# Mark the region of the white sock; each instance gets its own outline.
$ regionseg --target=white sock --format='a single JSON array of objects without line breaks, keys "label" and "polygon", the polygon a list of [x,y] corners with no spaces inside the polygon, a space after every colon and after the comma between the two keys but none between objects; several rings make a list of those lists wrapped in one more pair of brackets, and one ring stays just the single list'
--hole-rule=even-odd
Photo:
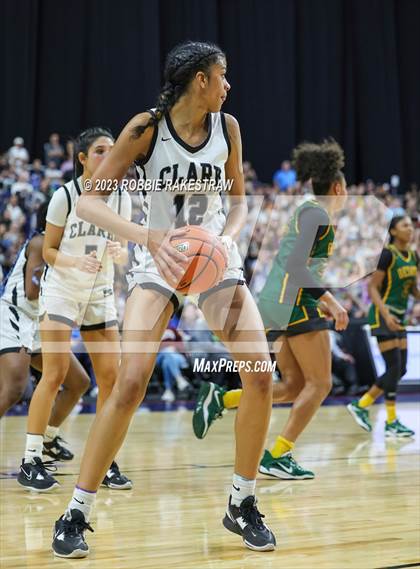
[{"label": "white sock", "polygon": [[43,441],[43,435],[27,434],[26,437],[26,443],[24,459],[25,463],[29,463],[33,461],[33,458],[38,457],[42,459]]},{"label": "white sock", "polygon": [[231,494],[231,503],[234,505],[239,507],[243,500],[249,496],[255,496],[256,479],[250,480],[234,473]]},{"label": "white sock", "polygon": [[48,425],[45,433],[45,437],[46,437],[51,440],[52,440],[57,436],[59,431],[59,427],[56,427]]},{"label": "white sock", "polygon": [[96,499],[96,492],[92,492],[83,490],[76,486],[74,490],[72,498],[70,502],[66,511],[66,516],[70,518],[70,511],[73,509],[77,509],[81,511],[84,515],[86,521],[88,522],[90,517],[91,511]]}]

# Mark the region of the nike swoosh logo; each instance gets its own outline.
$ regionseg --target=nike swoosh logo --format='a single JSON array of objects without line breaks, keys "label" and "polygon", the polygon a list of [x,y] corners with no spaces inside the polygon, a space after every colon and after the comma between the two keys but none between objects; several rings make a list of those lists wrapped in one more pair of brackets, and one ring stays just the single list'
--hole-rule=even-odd
[{"label": "nike swoosh logo", "polygon": [[237,491],[239,492],[240,490],[240,488],[235,486],[233,483],[233,488]]},{"label": "nike swoosh logo", "polygon": [[161,139],[163,142],[171,140],[171,137],[167,138],[165,138],[161,137]]},{"label": "nike swoosh logo", "polygon": [[288,473],[291,474],[293,473],[293,469],[292,467],[288,467],[284,465],[283,465],[280,467]]},{"label": "nike swoosh logo", "polygon": [[83,501],[79,501],[78,499],[74,497],[74,500],[80,504],[84,505],[85,503]]},{"label": "nike swoosh logo", "polygon": [[30,480],[32,479],[32,473],[31,471],[29,475],[22,467],[21,470],[24,474],[27,479]]},{"label": "nike swoosh logo", "polygon": [[65,540],[64,533],[60,530],[59,529],[54,537],[55,541],[56,540],[64,541]]}]

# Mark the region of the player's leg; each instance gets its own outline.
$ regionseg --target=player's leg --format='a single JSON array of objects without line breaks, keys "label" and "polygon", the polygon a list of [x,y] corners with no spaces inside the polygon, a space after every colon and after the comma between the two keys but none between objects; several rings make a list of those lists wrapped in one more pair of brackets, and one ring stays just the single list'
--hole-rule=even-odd
[{"label": "player's leg", "polygon": [[88,547],[84,539],[84,532],[87,527],[91,510],[94,503],[96,492],[105,476],[107,469],[123,442],[132,417],[144,397],[155,364],[156,354],[161,338],[173,311],[173,304],[163,295],[153,290],[143,290],[136,286],[128,299],[126,306],[122,347],[122,360],[116,384],[100,412],[96,416],[90,431],[83,456],[79,478],[71,500],[65,514],[56,522],[53,549],[55,554],[62,557],[85,557],[88,553]]},{"label": "player's leg", "polygon": [[330,341],[327,330],[319,330],[288,337],[288,344],[295,358],[298,362],[305,381],[304,385],[294,401],[287,423],[281,434],[285,440],[294,443],[309,423],[331,389],[332,382]]},{"label": "player's leg", "polygon": [[55,398],[68,372],[70,361],[70,351],[71,327],[67,324],[54,320],[45,315],[40,325],[43,354],[43,370],[41,379],[33,394],[29,409],[25,453],[18,477],[18,483],[28,489],[41,492],[50,490],[58,486],[58,482],[48,473],[42,462],[43,445],[45,432],[49,421]]},{"label": "player's leg", "polygon": [[[98,387],[98,395],[96,409],[96,413],[100,412],[106,400],[110,395],[118,375],[119,368],[120,354],[119,348],[120,344],[119,328],[115,325],[108,328],[104,328],[89,330],[81,330],[82,339],[89,353]],[[112,489],[132,489],[132,482],[120,470],[115,460],[110,464],[106,474],[102,482],[102,485]],[[91,349],[92,346],[101,347],[98,349]]]},{"label": "player's leg", "polygon": [[229,288],[222,288],[208,296],[203,303],[202,310],[209,326],[224,343],[231,353],[233,359],[239,363],[245,361],[250,367],[239,371],[242,383],[243,390],[235,421],[236,450],[235,463],[232,487],[227,510],[223,523],[227,529],[242,536],[245,544],[249,548],[262,551],[275,549],[276,540],[271,531],[264,523],[256,507],[255,492],[256,476],[264,445],[270,418],[272,402],[272,375],[270,371],[260,372],[255,371],[257,362],[265,362],[268,368],[271,360],[261,317],[247,286],[236,286],[234,291]]},{"label": "player's leg", "polygon": [[[90,357],[92,364],[98,388],[98,396],[96,404],[96,412],[99,413],[108,397],[111,393],[119,372],[120,353],[119,349],[120,343],[119,328],[115,325],[111,327],[92,330],[85,330],[81,326],[81,335]],[[111,347],[107,351],[107,345]]]},{"label": "player's leg", "polygon": [[[217,418],[221,418],[225,409],[234,409],[238,407],[242,396],[242,389],[238,389],[228,390],[211,382],[203,382],[198,393],[197,400],[193,415],[193,430],[197,438],[201,439],[205,437],[211,425]],[[282,375],[281,381],[273,384],[273,403],[282,403],[293,402],[295,398],[303,386],[304,382],[303,376],[296,361],[294,368],[288,367]],[[288,346],[285,338],[280,337],[274,341],[273,346],[276,356],[277,365],[282,357],[283,362],[287,361],[291,362],[293,357]]]},{"label": "player's leg", "polygon": [[[276,439],[274,446],[270,450],[265,450],[264,455],[260,463],[259,472],[271,476],[282,479],[310,479],[314,478],[314,473],[301,467],[292,456],[292,452],[295,442],[286,438],[287,433],[283,431]],[[305,386],[305,378],[298,361],[290,346],[289,337],[283,337],[282,340],[281,350],[276,349],[276,360],[282,376],[282,381],[274,386],[279,388],[277,391],[278,402],[291,401],[296,401]],[[278,348],[278,341],[273,344],[274,349]]]},{"label": "player's leg", "polygon": [[0,355],[0,418],[14,405],[20,400],[25,390],[28,381],[29,375],[30,357],[24,348],[16,348],[16,351],[10,352],[5,352]]},{"label": "player's leg", "polygon": [[385,427],[385,436],[393,438],[406,438],[414,436],[416,434],[413,430],[401,423],[397,416],[396,409],[396,399],[398,384],[400,380],[406,373],[407,361],[407,341],[406,337],[398,339],[399,345],[398,349],[399,361],[399,370],[398,374],[395,374],[397,378],[395,382],[390,382],[386,385],[384,382],[385,401],[387,416]]},{"label": "player's leg", "polygon": [[347,408],[359,426],[370,433],[372,426],[369,417],[369,412],[368,410],[378,397],[385,393],[385,399],[387,403],[388,417],[387,423],[396,419],[395,412],[395,394],[401,371],[402,361],[401,363],[400,340],[394,335],[390,336],[377,336],[378,346],[383,358],[385,365],[385,371],[383,375],[378,378],[372,386],[360,399],[349,404]]},{"label": "player's leg", "polygon": [[[90,380],[88,375],[74,354],[70,354],[70,362],[68,371],[64,379],[61,390],[57,393],[45,433],[44,440],[43,454],[55,460],[64,461],[71,460],[74,456],[72,452],[65,446],[66,442],[62,438],[59,433],[59,429],[72,410],[89,387]],[[31,366],[42,373],[42,356],[40,353],[32,355],[31,362]]]},{"label": "player's leg", "polygon": [[19,484],[29,490],[34,490],[40,492],[45,492],[58,486],[58,482],[48,473],[42,462],[42,456],[45,433],[57,393],[63,383],[68,371],[70,363],[70,350],[71,328],[68,324],[50,319],[46,314],[40,325],[43,354],[42,371],[42,376],[32,396],[28,414],[28,428],[26,438],[25,453],[17,480]]}]

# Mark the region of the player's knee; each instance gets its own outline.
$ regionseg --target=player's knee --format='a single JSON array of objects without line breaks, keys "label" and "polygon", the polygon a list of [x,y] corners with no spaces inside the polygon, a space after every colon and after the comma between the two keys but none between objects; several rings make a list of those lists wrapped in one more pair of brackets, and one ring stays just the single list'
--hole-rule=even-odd
[{"label": "player's knee", "polygon": [[41,380],[43,386],[52,391],[57,391],[64,382],[66,376],[67,370],[61,369],[57,367],[47,373],[43,373]]},{"label": "player's knee", "polygon": [[306,384],[310,386],[313,392],[313,396],[318,398],[321,402],[327,397],[330,392],[332,388],[332,378],[331,374],[326,375],[320,378],[316,377],[306,378]]},{"label": "player's knee", "polygon": [[332,375],[328,375],[322,383],[320,388],[320,392],[323,399],[325,399],[331,391],[333,384],[332,379]]},{"label": "player's knee", "polygon": [[[285,400],[294,401],[297,397],[301,391],[303,387],[302,385],[296,385],[290,384],[292,385],[287,385],[286,390],[286,391],[283,395],[283,400]],[[275,392],[273,392],[273,398],[275,401]]]},{"label": "player's knee", "polygon": [[133,373],[122,376],[118,386],[117,395],[117,406],[129,409],[136,407],[141,403],[144,398],[147,389],[148,379],[144,373]]},{"label": "player's knee", "polygon": [[80,373],[75,376],[71,377],[71,380],[67,377],[63,387],[69,391],[73,392],[77,394],[82,395],[89,389],[90,385],[90,379],[88,375],[84,373]]},{"label": "player's knee", "polygon": [[117,368],[114,366],[108,366],[110,367],[103,368],[97,376],[97,383],[99,388],[111,392],[117,378],[118,372]]},{"label": "player's knee", "polygon": [[[273,387],[272,380],[272,375],[268,373],[261,373],[256,376],[249,385],[256,391],[259,397],[266,397],[271,396]],[[244,390],[246,387],[244,384]]]},{"label": "player's knee", "polygon": [[85,375],[81,375],[78,381],[78,389],[81,395],[83,395],[89,389],[90,385],[90,379],[88,375],[87,374]]},{"label": "player's knee", "polygon": [[5,391],[5,395],[7,407],[10,407],[18,403],[21,399],[25,391],[26,381],[18,381],[8,386],[8,387]]}]

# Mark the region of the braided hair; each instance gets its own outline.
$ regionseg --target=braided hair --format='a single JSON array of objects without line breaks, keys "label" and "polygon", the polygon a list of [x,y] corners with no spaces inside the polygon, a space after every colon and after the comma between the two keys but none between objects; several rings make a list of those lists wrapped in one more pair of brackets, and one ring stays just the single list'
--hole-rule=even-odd
[{"label": "braided hair", "polygon": [[332,138],[317,144],[304,142],[294,149],[293,154],[293,163],[297,173],[297,178],[303,183],[311,179],[314,194],[319,195],[326,195],[333,183],[342,181],[344,176],[341,170],[344,166],[344,153],[342,147]]},{"label": "braided hair", "polygon": [[188,41],[178,45],[171,50],[167,56],[164,71],[164,84],[158,96],[155,106],[155,111],[150,111],[151,117],[146,125],[140,125],[135,127],[132,134],[133,138],[139,138],[148,127],[155,126],[161,119],[175,104],[186,91],[190,83],[195,76],[197,72],[202,71],[209,76],[211,66],[217,63],[226,61],[226,57],[223,51],[216,45],[212,43],[192,41]]},{"label": "braided hair", "polygon": [[44,230],[45,232],[46,222],[46,218],[48,209],[49,201],[51,200],[47,200],[47,201],[41,204],[38,208],[36,212],[36,230],[41,234]]},{"label": "braided hair", "polygon": [[112,134],[107,128],[101,127],[91,127],[78,135],[74,142],[73,167],[74,176],[77,178],[83,174],[83,167],[77,155],[81,152],[87,156],[89,149],[96,140],[101,137],[107,137],[114,141],[114,138]]}]

